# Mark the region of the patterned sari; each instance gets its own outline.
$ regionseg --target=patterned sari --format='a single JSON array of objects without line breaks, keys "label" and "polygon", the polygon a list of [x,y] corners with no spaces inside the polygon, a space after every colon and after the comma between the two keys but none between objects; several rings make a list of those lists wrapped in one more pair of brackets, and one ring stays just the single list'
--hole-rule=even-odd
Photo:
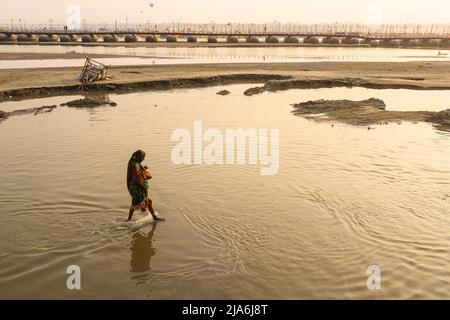
[{"label": "patterned sari", "polygon": [[149,201],[147,188],[144,187],[145,178],[144,173],[144,169],[141,163],[144,160],[145,154],[143,151],[139,150],[133,153],[128,163],[127,174],[127,187],[131,197],[132,197],[132,202],[131,209],[147,208]]}]

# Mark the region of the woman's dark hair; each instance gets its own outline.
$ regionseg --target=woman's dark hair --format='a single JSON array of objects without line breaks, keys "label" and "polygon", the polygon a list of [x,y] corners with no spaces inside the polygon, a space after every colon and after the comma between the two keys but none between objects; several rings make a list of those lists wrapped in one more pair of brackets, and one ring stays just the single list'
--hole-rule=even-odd
[{"label": "woman's dark hair", "polygon": [[135,153],[136,155],[136,159],[139,163],[143,161],[145,158],[145,152],[141,150],[137,150]]}]

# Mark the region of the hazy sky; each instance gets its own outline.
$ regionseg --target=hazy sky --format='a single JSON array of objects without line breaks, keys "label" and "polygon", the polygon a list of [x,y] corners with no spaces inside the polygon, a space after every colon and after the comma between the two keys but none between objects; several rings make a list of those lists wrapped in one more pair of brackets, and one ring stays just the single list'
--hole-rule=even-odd
[{"label": "hazy sky", "polygon": [[236,22],[265,22],[278,21],[311,23],[318,22],[350,21],[363,23],[375,20],[382,23],[409,22],[425,23],[430,22],[450,22],[450,0],[313,0],[149,0],[45,0],[15,0],[8,2],[8,6],[3,5],[0,14],[0,21],[4,23],[9,22],[11,18],[16,20],[21,19],[27,22],[46,22],[52,17],[56,23],[64,23],[68,17],[67,9],[71,4],[80,7],[82,19],[87,19],[87,23],[102,22],[114,23],[114,19],[123,22],[127,15],[129,22],[144,22],[148,19],[152,22],[170,22],[174,21],[187,22]]}]

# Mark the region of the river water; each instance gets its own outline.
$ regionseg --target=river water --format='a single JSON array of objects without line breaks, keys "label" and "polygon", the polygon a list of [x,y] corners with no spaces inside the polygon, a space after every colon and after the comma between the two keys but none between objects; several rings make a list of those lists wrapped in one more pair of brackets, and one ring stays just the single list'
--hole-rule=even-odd
[{"label": "river water", "polygon": [[[159,65],[205,63],[262,63],[285,62],[321,62],[325,61],[382,62],[433,61],[448,61],[449,56],[438,55],[438,50],[430,49],[413,49],[350,47],[181,47],[147,46],[139,47],[115,46],[81,46],[59,45],[0,45],[0,52],[37,53],[54,53],[69,54],[73,52],[88,54],[118,55],[114,58],[100,58],[96,60],[108,65]],[[19,68],[66,67],[71,67],[83,65],[84,59],[44,59],[40,60],[0,60],[0,69]]]},{"label": "river water", "polygon": [[[301,299],[416,298],[421,299],[450,298],[450,161],[450,133],[439,131],[429,124],[402,123],[379,126],[374,130],[340,124],[318,123],[291,115],[291,104],[317,98],[383,98],[391,110],[439,110],[450,105],[450,91],[425,92],[345,88],[267,92],[247,98],[242,92],[252,84],[227,86],[111,95],[117,106],[83,109],[60,107],[47,114],[15,116],[0,123],[0,298],[32,298],[243,299]],[[184,128],[193,133],[194,121],[202,121],[204,130],[215,128],[222,132],[229,128],[279,129],[279,169],[275,175],[260,175],[260,165],[175,165],[171,159],[173,130]],[[151,167],[154,178],[150,182],[150,193],[156,209],[167,221],[133,231],[124,221],[130,201],[125,184],[126,165],[131,153],[140,147],[148,153],[145,162]],[[69,96],[0,104],[0,110],[11,110],[65,102],[79,97]],[[81,269],[81,290],[68,290],[66,268],[75,264]],[[381,290],[368,290],[367,267],[377,265],[381,271]],[[215,95],[219,89],[229,89],[229,96]]]}]

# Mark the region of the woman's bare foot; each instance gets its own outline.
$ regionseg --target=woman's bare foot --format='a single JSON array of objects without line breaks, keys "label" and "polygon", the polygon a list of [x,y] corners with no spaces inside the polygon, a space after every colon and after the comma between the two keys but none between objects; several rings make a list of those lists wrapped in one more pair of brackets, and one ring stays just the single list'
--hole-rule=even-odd
[{"label": "woman's bare foot", "polygon": [[153,215],[153,219],[156,221],[165,221],[166,219],[162,217],[159,217],[155,215]]}]

